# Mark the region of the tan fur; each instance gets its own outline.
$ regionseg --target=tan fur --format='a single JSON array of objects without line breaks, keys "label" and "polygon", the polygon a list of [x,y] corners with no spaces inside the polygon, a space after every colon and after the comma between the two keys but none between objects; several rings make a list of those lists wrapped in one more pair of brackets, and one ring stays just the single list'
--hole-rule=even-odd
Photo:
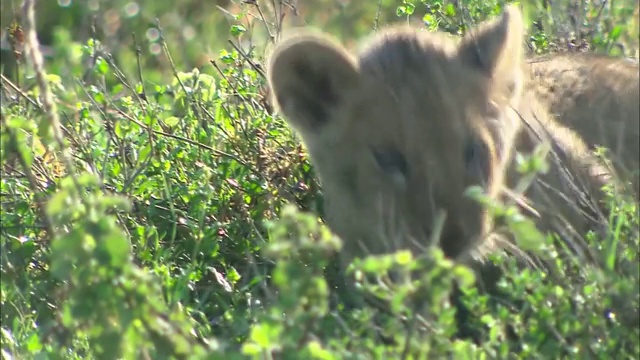
[{"label": "tan fur", "polygon": [[322,182],[328,226],[344,239],[344,261],[367,254],[378,254],[406,248],[419,252],[426,248],[439,211],[445,211],[446,220],[439,242],[447,256],[460,259],[479,244],[490,250],[496,247],[488,238],[494,226],[480,204],[462,194],[470,185],[481,185],[492,198],[502,199],[504,185],[513,186],[517,178],[512,150],[530,152],[543,141],[550,141],[562,163],[556,165],[526,194],[540,215],[538,224],[542,230],[555,228],[558,214],[578,231],[583,231],[591,224],[572,202],[577,198],[569,190],[560,169],[565,167],[585,183],[583,190],[594,192],[608,179],[578,136],[552,120],[525,81],[522,39],[524,32],[520,11],[511,5],[500,18],[486,23],[459,41],[443,34],[422,32],[405,27],[392,27],[380,32],[367,42],[357,56],[353,56],[333,40],[325,35],[304,32],[279,43],[271,57],[268,69],[269,81],[277,108],[302,137]]},{"label": "tan fur", "polygon": [[626,177],[630,172],[634,191],[636,196],[640,195],[638,171],[640,167],[640,70],[638,62],[634,60],[613,58],[591,54],[562,54],[531,59],[527,66],[531,76],[529,87],[560,122],[576,131],[592,149],[598,146],[606,147],[617,172]]}]

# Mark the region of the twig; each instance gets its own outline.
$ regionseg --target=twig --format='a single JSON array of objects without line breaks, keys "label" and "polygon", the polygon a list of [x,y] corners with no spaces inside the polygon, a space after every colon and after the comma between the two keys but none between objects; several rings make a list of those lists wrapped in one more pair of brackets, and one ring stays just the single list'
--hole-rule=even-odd
[{"label": "twig", "polygon": [[374,32],[377,32],[379,27],[379,21],[381,13],[382,1],[383,0],[379,0],[377,6],[376,14],[374,20],[374,24],[373,28]]},{"label": "twig", "polygon": [[262,77],[266,79],[266,75],[261,66],[261,65],[254,63],[246,53],[240,48],[230,40],[228,40],[229,44],[231,44],[238,53],[243,57],[245,61],[247,61],[255,71],[259,73]]},{"label": "twig", "polygon": [[7,78],[6,78],[4,74],[0,74],[0,76],[3,85],[6,84],[22,97],[26,100],[32,105],[39,109],[43,110],[42,105],[40,104],[35,100],[31,98],[25,93],[15,84],[14,84]]}]

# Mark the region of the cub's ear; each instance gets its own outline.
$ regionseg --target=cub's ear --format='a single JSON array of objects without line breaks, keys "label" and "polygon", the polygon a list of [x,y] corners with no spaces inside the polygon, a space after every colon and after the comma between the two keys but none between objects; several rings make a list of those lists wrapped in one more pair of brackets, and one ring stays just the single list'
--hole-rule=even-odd
[{"label": "cub's ear", "polygon": [[511,88],[515,85],[519,85],[522,70],[521,65],[524,60],[524,46],[523,41],[525,32],[522,14],[517,5],[510,5],[505,8],[504,12],[499,18],[483,23],[476,29],[469,32],[462,40],[458,49],[458,55],[462,61],[481,70],[497,81],[503,80],[510,84],[504,84]]},{"label": "cub's ear", "polygon": [[332,110],[342,105],[350,91],[356,90],[359,80],[359,74],[356,63],[346,51],[332,40],[326,37],[308,33],[304,33],[288,38],[277,45],[270,58],[268,69],[268,79],[274,99],[274,103],[291,125],[304,133],[317,131],[331,120],[331,114]]}]

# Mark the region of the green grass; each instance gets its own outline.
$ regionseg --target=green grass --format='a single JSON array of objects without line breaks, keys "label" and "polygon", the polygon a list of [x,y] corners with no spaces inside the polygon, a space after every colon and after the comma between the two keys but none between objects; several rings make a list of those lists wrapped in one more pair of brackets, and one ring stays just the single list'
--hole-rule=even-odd
[{"label": "green grass", "polygon": [[[639,302],[640,282],[637,205],[613,198],[616,216],[606,236],[584,235],[603,265],[590,268],[550,246],[543,254],[553,272],[520,268],[513,258],[497,255],[493,260],[507,271],[497,287],[506,297],[496,300],[472,287],[473,273],[443,258],[437,249],[416,259],[406,252],[357,261],[353,265],[363,289],[391,304],[385,312],[371,305],[347,310],[333,295],[323,274],[341,244],[313,213],[322,214],[322,194],[310,161],[295,135],[265,101],[264,55],[282,29],[272,3],[234,5],[226,17],[197,1],[181,0],[171,7],[141,0],[143,12],[130,17],[121,16],[126,1],[113,1],[97,10],[74,2],[67,8],[48,5],[37,16],[39,36],[51,48],[42,74],[11,50],[3,51],[1,155],[2,159],[0,238],[2,359],[53,359],[276,358],[305,359],[438,358],[449,355],[456,359],[497,358],[636,358],[640,352]],[[560,1],[545,10],[542,0],[527,4],[531,54],[585,48],[614,55],[638,57],[637,3],[627,0],[608,3],[590,2],[580,8],[578,1]],[[404,21],[456,34],[463,33],[470,24],[499,14],[505,2],[489,1],[426,1],[335,2],[317,0],[299,8],[304,20],[351,42],[385,23]],[[461,300],[469,310],[467,328],[472,329],[481,342],[457,339],[456,308],[449,302],[453,281],[463,284]],[[121,30],[112,35],[108,22],[99,22],[95,32],[85,19],[105,18],[120,13]],[[385,274],[391,268],[400,273],[419,272],[417,280],[390,284]],[[21,44],[7,14],[12,13],[8,1],[3,3],[3,27],[9,27],[18,51]],[[418,319],[411,299],[417,294],[427,302]],[[515,223],[514,229],[527,234],[526,223]],[[294,21],[289,10],[284,26]],[[19,23],[28,31],[25,18]]]}]

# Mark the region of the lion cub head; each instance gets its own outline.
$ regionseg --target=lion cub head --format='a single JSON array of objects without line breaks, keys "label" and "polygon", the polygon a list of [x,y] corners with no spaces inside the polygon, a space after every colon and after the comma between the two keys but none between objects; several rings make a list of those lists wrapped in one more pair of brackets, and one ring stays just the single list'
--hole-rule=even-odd
[{"label": "lion cub head", "polygon": [[356,57],[328,37],[309,33],[296,35],[281,42],[272,54],[268,69],[269,81],[278,109],[303,140],[322,181],[328,224],[343,240],[347,256],[381,253],[405,248],[418,251],[427,247],[439,213],[444,212],[446,221],[441,229],[440,245],[447,256],[458,257],[490,231],[491,223],[480,205],[463,194],[469,186],[479,185],[495,196],[502,184],[504,151],[510,147],[496,141],[496,129],[513,122],[520,91],[523,27],[521,13],[510,6],[500,18],[486,23],[460,40],[438,33],[427,33],[404,27],[391,28],[375,35]]}]

